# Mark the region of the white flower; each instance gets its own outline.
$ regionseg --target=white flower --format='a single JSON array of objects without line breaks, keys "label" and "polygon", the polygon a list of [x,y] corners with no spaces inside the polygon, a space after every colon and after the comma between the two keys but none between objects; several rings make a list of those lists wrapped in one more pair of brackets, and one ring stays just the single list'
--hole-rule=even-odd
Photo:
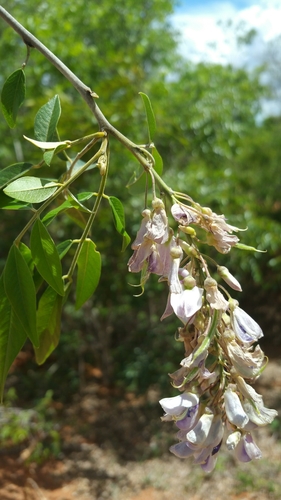
[{"label": "white flower", "polygon": [[224,394],[225,409],[227,417],[230,423],[231,423],[237,427],[242,428],[248,423],[249,419],[243,408],[242,404],[238,395],[235,391],[228,387]]},{"label": "white flower", "polygon": [[235,449],[238,444],[240,440],[242,435],[240,431],[234,431],[227,437],[226,442],[227,449],[231,451]]},{"label": "white flower", "polygon": [[206,440],[211,428],[212,423],[214,418],[214,414],[203,414],[198,421],[195,427],[185,435],[188,442],[188,444],[197,445],[202,445],[205,441]]},{"label": "white flower", "polygon": [[180,263],[182,258],[183,252],[180,246],[174,243],[171,247],[170,251],[171,259],[171,264],[169,273],[168,278],[169,288],[171,293],[180,294],[182,290],[182,284],[180,283],[179,276]]},{"label": "white flower", "polygon": [[202,306],[202,301],[203,289],[196,286],[192,289],[184,289],[179,293],[170,293],[170,303],[173,310],[177,317],[185,324],[189,321]]},{"label": "white flower", "polygon": [[173,417],[186,416],[185,411],[199,405],[199,399],[197,395],[189,392],[188,393],[184,393],[173,397],[161,399],[159,402],[166,414]]}]

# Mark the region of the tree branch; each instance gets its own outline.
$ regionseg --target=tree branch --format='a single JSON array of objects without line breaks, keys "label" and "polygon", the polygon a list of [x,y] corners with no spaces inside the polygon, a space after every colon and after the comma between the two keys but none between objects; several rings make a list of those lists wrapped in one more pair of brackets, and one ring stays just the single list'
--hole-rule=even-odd
[{"label": "tree branch", "polygon": [[0,5],[0,16],[5,22],[11,26],[13,30],[19,34],[25,44],[29,47],[35,48],[58,69],[58,70],[76,89],[80,94],[94,115],[98,123],[101,130],[104,130],[118,139],[137,159],[147,172],[153,167],[148,156],[145,156],[145,151],[140,149],[139,147],[110,124],[96,103],[94,99],[97,95],[91,88],[85,85],[71,70],[40,41],[23,26]]}]

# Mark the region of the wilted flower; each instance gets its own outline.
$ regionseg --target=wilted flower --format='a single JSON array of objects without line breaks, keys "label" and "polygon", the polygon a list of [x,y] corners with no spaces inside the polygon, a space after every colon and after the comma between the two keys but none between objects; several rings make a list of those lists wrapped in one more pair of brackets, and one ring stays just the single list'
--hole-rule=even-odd
[{"label": "wilted flower", "polygon": [[264,405],[262,396],[256,392],[254,388],[245,382],[243,378],[239,376],[237,379],[237,385],[240,391],[245,399],[243,403],[243,407],[245,411],[249,418],[249,420],[258,426],[264,426],[271,423],[278,414],[277,410],[266,408]]},{"label": "wilted flower", "polygon": [[248,379],[256,379],[260,374],[265,364],[264,353],[258,345],[254,348],[243,348],[234,340],[233,340],[226,343],[226,349],[233,366],[239,375]]},{"label": "wilted flower", "polygon": [[217,282],[212,278],[209,277],[205,279],[204,283],[204,287],[206,291],[206,298],[210,305],[213,309],[222,310],[224,311],[229,308],[229,304],[226,300],[222,294],[218,289]]}]

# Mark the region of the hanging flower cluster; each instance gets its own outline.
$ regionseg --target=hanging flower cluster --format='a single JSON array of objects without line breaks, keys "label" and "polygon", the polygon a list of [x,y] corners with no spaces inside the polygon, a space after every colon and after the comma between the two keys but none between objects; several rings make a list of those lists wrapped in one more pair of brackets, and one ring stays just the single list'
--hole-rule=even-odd
[{"label": "hanging flower cluster", "polygon": [[[142,273],[141,286],[145,283],[151,273],[159,275],[161,281],[167,281],[169,290],[166,308],[161,320],[174,313],[183,324],[178,330],[178,339],[184,343],[186,357],[182,360],[180,369],[171,375],[172,385],[180,391],[178,396],[161,399],[160,403],[165,413],[161,420],[174,421],[178,429],[177,437],[179,442],[171,447],[170,451],[180,458],[193,457],[196,464],[200,465],[204,471],[211,472],[215,466],[225,433],[226,445],[240,461],[247,462],[261,457],[261,452],[255,443],[251,433],[256,428],[271,423],[277,414],[275,410],[266,408],[260,395],[251,387],[266,365],[265,356],[257,342],[263,335],[261,328],[239,305],[210,273],[206,258],[199,252],[196,228],[207,237],[204,243],[214,246],[218,252],[225,254],[240,241],[235,234],[239,229],[227,223],[225,217],[192,201],[190,206],[175,200],[170,212],[178,225],[176,235],[170,227],[163,200],[155,197],[152,203],[152,210],[145,209],[140,229],[132,246],[134,252],[128,263],[129,271]],[[241,291],[241,285],[226,267],[218,265],[211,259],[218,277],[234,290]]]}]

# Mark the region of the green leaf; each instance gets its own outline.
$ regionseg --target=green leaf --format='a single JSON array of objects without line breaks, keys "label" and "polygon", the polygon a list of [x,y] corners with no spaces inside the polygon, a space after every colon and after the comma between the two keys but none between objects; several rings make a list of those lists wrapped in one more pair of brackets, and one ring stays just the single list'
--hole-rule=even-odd
[{"label": "green leaf", "polygon": [[73,243],[73,240],[69,239],[67,240],[66,240],[57,245],[57,248],[56,246],[60,259],[61,259],[64,257],[71,247]]},{"label": "green leaf", "polygon": [[25,75],[23,69],[18,69],[10,75],[4,84],[1,95],[1,102],[3,114],[10,128],[15,127],[18,111],[24,100],[25,96]]},{"label": "green leaf", "polygon": [[101,273],[101,258],[100,253],[96,251],[96,247],[94,243],[90,240],[85,240],[82,246],[82,248],[77,261],[78,269],[76,289],[76,302],[75,306],[77,310],[90,298],[96,289],[98,285]]},{"label": "green leaf", "polygon": [[38,271],[44,279],[59,295],[64,296],[64,286],[62,278],[62,269],[59,255],[55,245],[52,239],[44,225],[38,218],[33,226],[30,238],[30,243],[32,256]]},{"label": "green leaf", "polygon": [[5,291],[3,278],[3,274],[0,279],[0,388],[1,402],[3,397],[4,384],[9,370],[17,355],[23,346],[27,336],[24,330],[17,320]]},{"label": "green leaf", "polygon": [[[43,217],[42,221],[47,227],[60,212],[65,211],[70,208],[76,208],[76,209],[84,211],[88,213],[90,211],[85,207],[83,208],[80,203],[77,203],[74,198],[69,197],[69,199],[64,202],[60,205],[54,209],[50,211]],[[81,202],[89,199],[93,196],[93,192],[84,192],[77,195],[78,202]]]},{"label": "green leaf", "polygon": [[39,203],[46,200],[56,191],[58,187],[56,183],[47,180],[29,176],[25,176],[10,183],[4,190],[5,194],[11,197],[21,201],[32,203]]},{"label": "green leaf", "polygon": [[157,147],[153,147],[152,152],[153,158],[154,156],[155,163],[154,168],[157,173],[161,176],[163,172],[163,161],[161,156],[156,148]]},{"label": "green leaf", "polygon": [[4,271],[4,281],[5,291],[11,305],[20,327],[30,339],[35,346],[38,346],[38,342],[36,326],[36,292],[31,272],[24,258],[18,248],[14,244],[10,250]]},{"label": "green leaf", "polygon": [[4,187],[7,184],[13,180],[19,177],[26,172],[31,169],[33,165],[30,163],[25,162],[21,162],[9,166],[0,171],[0,188]]},{"label": "green leaf", "polygon": [[61,114],[61,109],[59,97],[57,94],[51,100],[40,108],[36,115],[34,125],[34,130],[35,138],[39,141],[50,141],[54,140],[54,136],[56,132],[57,125]]},{"label": "green leaf", "polygon": [[148,130],[149,142],[153,142],[153,140],[156,130],[156,124],[155,117],[149,97],[144,93],[140,92],[139,93],[143,101],[144,107],[145,107],[147,122],[148,126]]},{"label": "green leaf", "polygon": [[32,205],[26,202],[22,202],[17,200],[12,199],[6,195],[5,195],[3,191],[0,191],[0,209],[15,210],[19,210],[21,209],[28,210],[32,208]]},{"label": "green leaf", "polygon": [[[44,152],[43,157],[44,161],[49,167],[54,157],[55,156],[66,149],[66,148],[65,144],[60,144],[54,149],[48,150]],[[67,147],[69,147],[68,145]]]},{"label": "green leaf", "polygon": [[57,346],[60,338],[60,332],[62,304],[62,297],[55,292],[53,288],[48,287],[43,294],[40,299],[37,312],[37,329],[39,340],[39,347],[34,349],[37,364],[43,364],[48,357]]},{"label": "green leaf", "polygon": [[33,272],[35,266],[31,251],[29,247],[22,242],[19,243],[19,248],[20,252],[24,258],[31,272]]},{"label": "green leaf", "polygon": [[130,236],[128,234],[125,229],[125,217],[124,210],[123,206],[121,202],[118,198],[112,196],[108,198],[109,203],[111,207],[115,226],[118,233],[122,235],[123,237],[122,251],[124,251],[130,242],[131,240]]}]

